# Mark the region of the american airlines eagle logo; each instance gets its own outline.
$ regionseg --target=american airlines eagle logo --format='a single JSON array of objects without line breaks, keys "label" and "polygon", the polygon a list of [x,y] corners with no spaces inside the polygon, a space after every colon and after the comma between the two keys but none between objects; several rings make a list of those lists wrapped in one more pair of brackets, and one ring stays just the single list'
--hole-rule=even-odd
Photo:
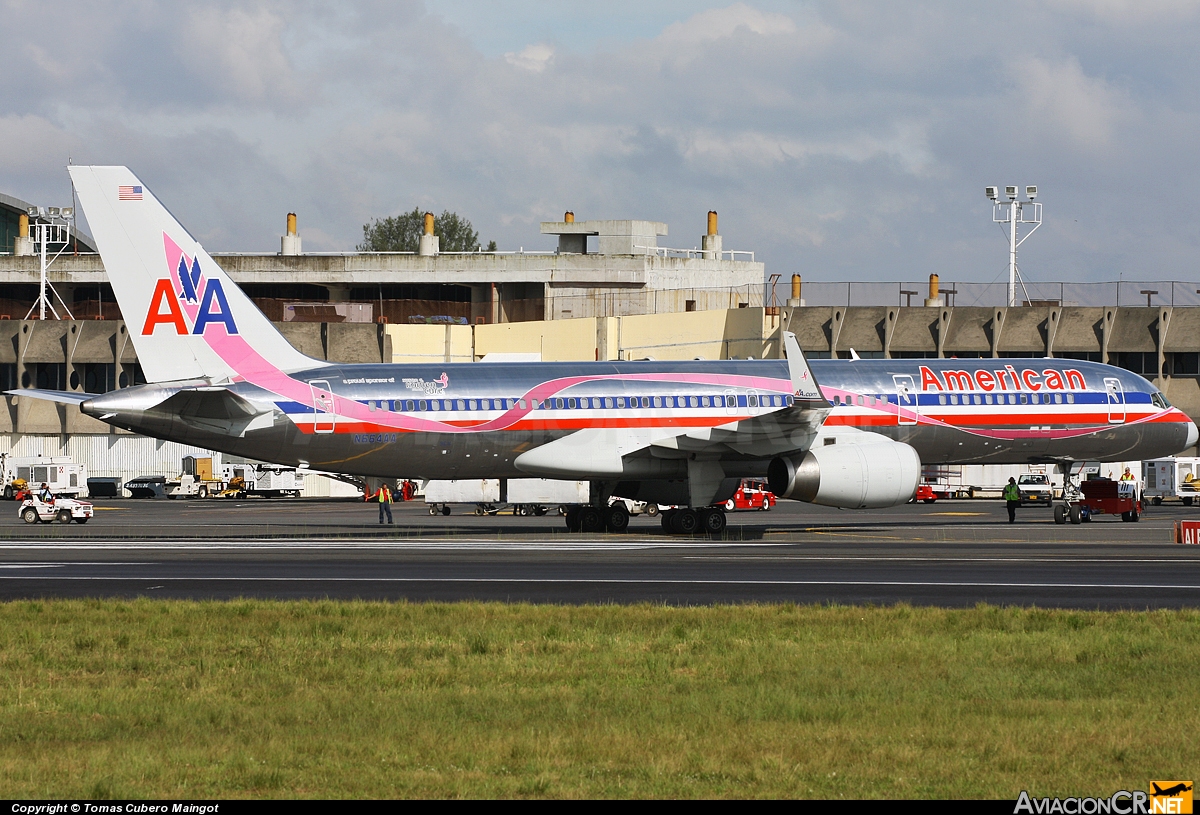
[{"label": "american airlines eagle logo", "polygon": [[[172,327],[177,335],[203,335],[211,325],[224,325],[226,335],[235,335],[239,332],[220,280],[203,274],[198,257],[190,258],[164,233],[168,269],[172,270],[171,277],[158,279],[152,294],[142,332],[143,337],[152,335],[161,324]],[[171,259],[178,254],[177,264]]]}]

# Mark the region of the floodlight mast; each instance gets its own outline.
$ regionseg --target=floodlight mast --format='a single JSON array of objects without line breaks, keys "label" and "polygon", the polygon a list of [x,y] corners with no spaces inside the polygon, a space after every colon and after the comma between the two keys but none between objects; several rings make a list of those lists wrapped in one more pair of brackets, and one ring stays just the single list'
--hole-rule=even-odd
[{"label": "floodlight mast", "polygon": [[[49,207],[31,207],[27,210],[31,220],[30,227],[39,248],[40,268],[40,278],[39,297],[24,318],[28,320],[36,308],[39,314],[38,319],[45,320],[48,307],[55,319],[62,319],[55,308],[50,293],[58,300],[68,320],[74,318],[62,297],[48,280],[48,268],[65,250],[69,244],[74,217],[74,207]],[[48,246],[52,243],[61,245],[53,257],[48,258]]]},{"label": "floodlight mast", "polygon": [[[1028,201],[1022,202],[1017,200],[1019,186],[1009,185],[1003,188],[1008,201],[999,201],[999,188],[991,186],[985,187],[985,194],[993,203],[993,222],[1009,225],[1009,264],[1008,307],[1016,306],[1016,283],[1020,282],[1028,300],[1028,293],[1019,274],[1017,262],[1017,249],[1042,223],[1041,204],[1034,201],[1037,196],[1037,187],[1032,185],[1025,188]],[[1034,225],[1025,235],[1018,240],[1018,226],[1021,223]]]}]

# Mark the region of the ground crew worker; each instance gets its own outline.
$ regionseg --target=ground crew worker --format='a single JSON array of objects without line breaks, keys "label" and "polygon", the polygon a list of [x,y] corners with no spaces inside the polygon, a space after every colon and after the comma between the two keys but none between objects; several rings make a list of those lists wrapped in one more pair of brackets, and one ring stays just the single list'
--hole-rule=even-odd
[{"label": "ground crew worker", "polygon": [[1003,491],[1003,497],[1006,502],[1009,519],[1009,523],[1015,523],[1016,509],[1020,506],[1021,500],[1019,489],[1014,478],[1010,477]]},{"label": "ground crew worker", "polygon": [[38,492],[38,499],[44,503],[54,503],[54,495],[50,490],[47,483],[43,482]]},{"label": "ground crew worker", "polygon": [[1122,481],[1134,481],[1135,479],[1134,475],[1131,472],[1130,468],[1126,467],[1120,479]]},{"label": "ground crew worker", "polygon": [[377,500],[379,505],[379,523],[383,525],[385,513],[389,525],[393,524],[393,519],[390,506],[392,501],[392,493],[385,481],[376,493],[369,497],[373,500]]}]

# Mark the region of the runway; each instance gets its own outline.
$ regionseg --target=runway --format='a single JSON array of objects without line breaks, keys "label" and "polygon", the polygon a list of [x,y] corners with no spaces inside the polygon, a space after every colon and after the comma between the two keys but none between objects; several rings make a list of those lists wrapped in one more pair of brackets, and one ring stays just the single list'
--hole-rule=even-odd
[{"label": "runway", "polygon": [[0,600],[58,597],[299,598],[526,601],[530,602],[691,604],[757,602],[913,604],[961,607],[980,603],[1102,609],[1200,607],[1200,550],[1171,543],[1172,521],[1199,513],[1177,505],[1154,507],[1136,524],[1101,517],[1083,526],[1056,526],[1045,507],[1022,509],[1017,525],[1006,524],[1003,505],[994,501],[958,501],[852,513],[783,501],[774,512],[731,513],[729,534],[721,541],[679,539],[663,533],[657,519],[637,518],[626,535],[571,535],[559,518],[429,516],[422,505],[395,505],[396,526],[375,524],[375,507],[360,503],[311,500],[98,502],[97,517],[87,525],[23,525],[13,512],[0,514]]}]

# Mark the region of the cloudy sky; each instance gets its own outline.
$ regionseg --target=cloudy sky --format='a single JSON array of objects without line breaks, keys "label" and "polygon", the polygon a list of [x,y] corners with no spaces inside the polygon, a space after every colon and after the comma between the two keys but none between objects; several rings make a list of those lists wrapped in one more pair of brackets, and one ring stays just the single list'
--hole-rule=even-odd
[{"label": "cloudy sky", "polygon": [[1200,186],[1198,162],[1200,3],[1187,0],[1042,0],[996,4],[949,2],[587,2],[523,0],[502,4],[447,0],[396,2],[99,2],[46,4],[25,0],[0,0],[0,69],[0,192],[47,205],[68,200],[67,162],[128,164],[211,251],[277,251],[286,212],[297,211],[306,250],[350,250],[368,219],[418,207],[459,211],[504,249],[553,247],[537,226],[571,208],[579,218],[642,218],[669,222],[668,247],[697,246],[708,209],[719,209],[726,248],[754,250],[770,271],[815,280],[916,280],[936,271],[949,280],[989,282],[1005,275],[1006,245],[982,191],[986,184],[1038,184],[1046,224],[1022,249],[1022,269],[1032,280],[1199,279],[1200,230],[1193,203]]}]

